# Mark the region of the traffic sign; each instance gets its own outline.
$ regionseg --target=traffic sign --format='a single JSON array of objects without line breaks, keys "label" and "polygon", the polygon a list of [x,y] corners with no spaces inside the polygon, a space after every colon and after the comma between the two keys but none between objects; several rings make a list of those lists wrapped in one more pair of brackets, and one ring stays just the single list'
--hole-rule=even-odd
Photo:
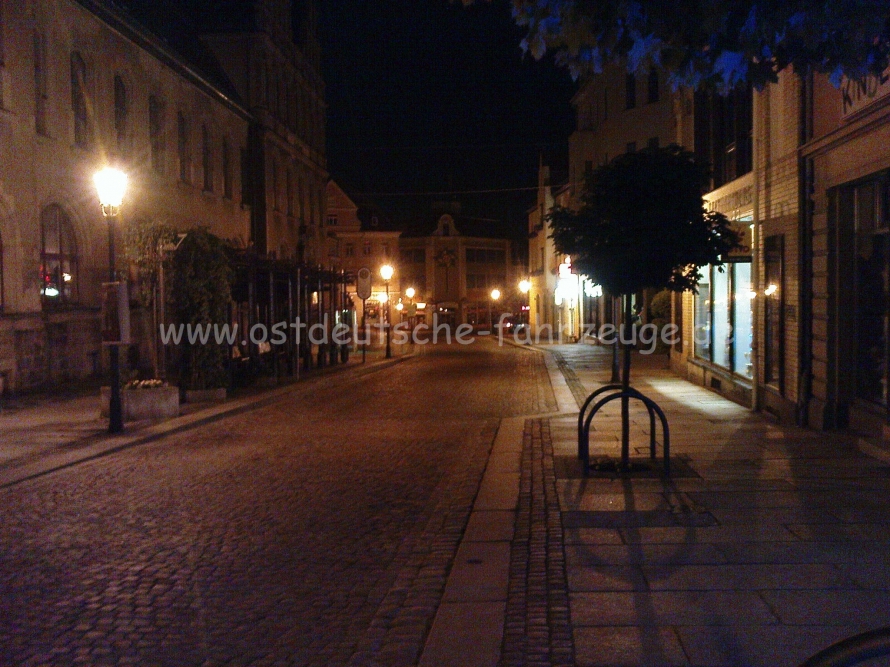
[{"label": "traffic sign", "polygon": [[371,278],[371,271],[367,268],[363,267],[358,270],[357,275],[356,291],[359,298],[363,300],[369,299],[372,293]]}]

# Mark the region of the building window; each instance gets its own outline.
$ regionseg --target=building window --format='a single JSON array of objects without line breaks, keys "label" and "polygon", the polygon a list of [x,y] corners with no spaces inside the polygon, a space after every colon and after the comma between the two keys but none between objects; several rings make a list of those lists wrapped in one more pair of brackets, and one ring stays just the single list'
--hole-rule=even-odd
[{"label": "building window", "polygon": [[354,245],[351,243],[346,243],[345,246],[344,253],[346,257],[353,257],[354,255]]},{"label": "building window", "polygon": [[711,189],[715,189],[751,171],[752,167],[751,139],[753,123],[752,87],[740,87],[726,95],[708,92],[696,92],[695,97],[694,126],[694,141],[696,156],[702,161],[712,165],[712,178]]},{"label": "building window", "polygon": [[286,171],[286,178],[285,182],[286,190],[286,196],[287,216],[294,216],[295,207],[293,183],[293,173],[289,167]]},{"label": "building window", "polygon": [[179,172],[179,178],[183,183],[191,183],[191,162],[189,128],[188,122],[181,110],[177,115],[177,134],[178,150]]},{"label": "building window", "polygon": [[371,242],[367,241],[363,243],[363,255],[366,256],[370,256],[372,253],[372,246]]},{"label": "building window", "polygon": [[41,291],[43,303],[50,306],[73,302],[76,297],[78,263],[74,233],[70,220],[59,205],[51,205],[41,213],[41,268],[42,284]]},{"label": "building window", "polygon": [[466,248],[465,255],[467,263],[472,263],[503,264],[506,260],[506,255],[504,250],[495,248]]},{"label": "building window", "polygon": [[384,257],[388,258],[390,255],[390,248],[389,243],[383,243],[381,247],[382,247],[382,253]]},{"label": "building window", "polygon": [[152,169],[160,173],[163,169],[164,145],[164,121],[163,106],[156,96],[151,95],[148,102],[149,120],[149,133]]},{"label": "building window", "polygon": [[273,210],[277,211],[280,210],[280,204],[279,191],[280,187],[278,165],[277,161],[273,158],[271,164],[271,177],[272,199]]},{"label": "building window", "polygon": [[86,88],[87,73],[85,63],[78,52],[73,52],[70,57],[72,105],[72,110],[74,118],[74,136],[75,144],[82,148],[88,148],[91,143],[91,129],[89,121]]},{"label": "building window", "polygon": [[720,267],[707,266],[702,268],[703,277],[698,286],[698,293],[695,297],[693,347],[696,357],[747,378],[753,377],[753,366],[751,360],[751,346],[753,338],[753,315],[751,297],[751,261],[731,261]]},{"label": "building window", "polygon": [[625,109],[632,109],[636,107],[636,78],[634,74],[627,74],[625,78],[625,88],[626,92],[625,99]]},{"label": "building window", "polygon": [[2,234],[0,234],[0,312],[2,312],[4,305],[4,286],[3,279],[4,275],[3,264],[3,256],[4,258],[3,245]]},{"label": "building window", "polygon": [[222,144],[222,156],[223,184],[224,188],[223,192],[225,199],[232,199],[233,195],[233,168],[231,152],[231,147],[228,139],[224,137]]},{"label": "building window", "polygon": [[424,248],[408,248],[401,250],[400,256],[402,264],[424,264],[426,260],[426,252]]},{"label": "building window", "polygon": [[327,217],[326,221],[326,225],[330,227],[331,226],[337,226],[338,222],[338,216],[335,214],[329,214]]},{"label": "building window", "polygon": [[653,67],[649,72],[647,86],[647,103],[653,103],[658,102],[659,98],[659,78],[657,69]]},{"label": "building window", "polygon": [[202,124],[202,147],[201,145],[202,157],[203,187],[204,192],[214,192],[214,177],[213,160],[211,138],[210,133],[206,124]]},{"label": "building window", "polygon": [[43,35],[35,33],[33,38],[34,72],[35,116],[35,127],[37,134],[47,135],[46,113],[47,101],[47,70],[45,40]]},{"label": "building window", "polygon": [[123,80],[120,75],[115,75],[114,80],[114,121],[116,141],[118,150],[123,152],[125,147],[128,117],[128,104],[126,87]]},{"label": "building window", "polygon": [[764,369],[764,382],[782,390],[783,330],[783,316],[782,318],[784,292],[783,277],[783,236],[777,235],[768,237],[764,241],[764,260],[765,286],[763,291],[765,299],[764,311],[765,327],[764,346],[765,350]]},{"label": "building window", "polygon": [[[859,399],[886,406],[888,398],[887,333],[890,323],[890,283],[890,239],[887,234],[888,218],[886,192],[888,185],[885,180],[871,180],[866,182],[841,188],[838,198],[838,227],[848,233],[852,229],[855,233],[855,286],[852,296],[854,321],[850,322],[855,342],[856,394]],[[842,285],[849,285],[849,279],[842,279]]]}]

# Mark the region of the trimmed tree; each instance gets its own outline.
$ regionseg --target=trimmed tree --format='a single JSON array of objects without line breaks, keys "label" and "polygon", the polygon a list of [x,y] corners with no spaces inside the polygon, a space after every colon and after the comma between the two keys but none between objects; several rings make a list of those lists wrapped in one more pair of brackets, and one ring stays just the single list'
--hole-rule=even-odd
[{"label": "trimmed tree", "polygon": [[[697,162],[693,154],[674,145],[622,155],[593,171],[588,177],[578,211],[556,206],[549,216],[555,246],[559,252],[571,256],[573,265],[613,295],[623,295],[625,327],[631,322],[631,295],[646,289],[695,290],[701,275],[700,268],[709,264],[722,266],[726,255],[740,246],[740,237],[724,215],[706,210],[702,196],[708,175],[708,169]],[[622,336],[625,341],[622,380],[622,466],[627,468],[629,452],[630,336]]]},{"label": "trimmed tree", "polygon": [[217,343],[214,334],[214,327],[218,328],[228,323],[228,307],[231,300],[230,280],[231,274],[225,242],[202,227],[190,229],[172,259],[173,277],[171,293],[172,306],[177,322],[194,332],[199,326],[208,336],[191,342],[186,339],[183,347],[181,381],[183,388],[197,390],[222,388],[227,385],[226,362],[228,348],[225,343]]}]

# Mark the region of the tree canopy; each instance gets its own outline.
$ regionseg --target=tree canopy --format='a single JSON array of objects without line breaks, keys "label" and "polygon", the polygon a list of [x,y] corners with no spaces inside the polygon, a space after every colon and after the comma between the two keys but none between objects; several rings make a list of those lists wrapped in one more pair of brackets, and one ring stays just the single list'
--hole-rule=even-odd
[{"label": "tree canopy", "polygon": [[694,289],[701,276],[699,268],[708,264],[721,265],[727,254],[740,246],[739,236],[728,219],[721,213],[705,211],[701,194],[708,170],[690,153],[674,145],[620,155],[588,176],[578,211],[556,206],[549,216],[556,250],[571,256],[573,264],[581,272],[613,294],[631,294],[647,288],[666,288],[677,291]]},{"label": "tree canopy", "polygon": [[[537,59],[554,50],[558,61],[568,66],[573,75],[600,72],[607,64],[622,63],[632,72],[655,66],[667,72],[672,85],[698,88],[709,84],[725,91],[741,83],[752,83],[758,88],[776,79],[777,73],[789,65],[799,72],[817,71],[828,74],[837,86],[844,75],[853,78],[882,73],[890,63],[890,2],[881,0],[512,0],[515,21],[528,30],[521,45]],[[475,0],[462,0],[467,5]]]}]

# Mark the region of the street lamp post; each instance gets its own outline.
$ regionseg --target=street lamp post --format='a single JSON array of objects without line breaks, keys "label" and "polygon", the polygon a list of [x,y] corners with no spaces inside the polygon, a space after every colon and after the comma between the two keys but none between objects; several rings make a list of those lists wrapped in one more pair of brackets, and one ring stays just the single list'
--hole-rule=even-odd
[{"label": "street lamp post", "polygon": [[501,294],[499,289],[493,289],[490,294],[491,298],[489,302],[489,325],[490,329],[493,329],[494,323],[493,325],[492,310],[492,304],[500,298]]},{"label": "street lamp post", "polygon": [[391,265],[386,264],[381,267],[380,274],[384,281],[386,290],[386,301],[387,305],[386,318],[386,347],[385,358],[392,358],[391,345],[391,308],[389,296],[389,283],[395,271]]},{"label": "street lamp post", "polygon": [[[116,283],[114,229],[127,184],[127,176],[122,171],[110,167],[106,167],[95,174],[94,181],[98,194],[102,213],[107,222],[109,241],[109,282]],[[120,433],[123,429],[123,420],[120,381],[119,348],[120,342],[112,341],[109,347],[109,368],[111,376],[110,384],[109,421],[109,433]]]},{"label": "street lamp post", "polygon": [[[528,279],[524,279],[519,282],[518,286],[520,291],[524,296],[525,303],[523,305],[529,306],[525,320],[525,324],[530,324],[530,297],[528,296],[531,288],[531,283]],[[523,323],[523,317],[520,317],[520,323]]]},{"label": "street lamp post", "polygon": [[[413,327],[415,325],[415,321],[416,307],[414,307],[414,298],[416,294],[416,290],[412,287],[408,287],[405,291],[405,294],[408,300],[408,322],[410,327]],[[413,337],[412,340],[413,343]]]}]

